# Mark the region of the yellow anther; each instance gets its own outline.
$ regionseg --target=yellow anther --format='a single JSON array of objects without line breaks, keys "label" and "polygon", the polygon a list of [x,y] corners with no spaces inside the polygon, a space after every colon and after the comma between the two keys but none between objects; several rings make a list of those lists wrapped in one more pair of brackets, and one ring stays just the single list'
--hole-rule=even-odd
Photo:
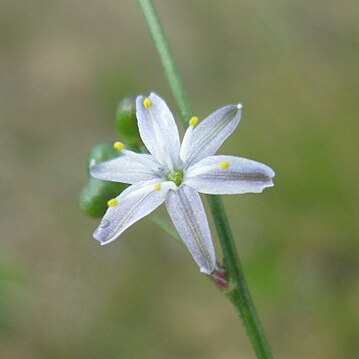
[{"label": "yellow anther", "polygon": [[161,188],[161,183],[156,183],[158,184],[154,185],[154,189],[157,191],[159,191]]},{"label": "yellow anther", "polygon": [[226,161],[223,161],[219,163],[219,168],[224,169],[228,169],[230,167],[230,163]]},{"label": "yellow anther", "polygon": [[147,110],[152,104],[150,99],[149,98],[145,98],[143,102],[144,105]]},{"label": "yellow anther", "polygon": [[125,145],[121,142],[118,141],[114,143],[113,147],[118,150],[120,151],[124,149]]},{"label": "yellow anther", "polygon": [[118,201],[117,198],[113,198],[107,201],[108,208],[109,207],[114,207],[118,205]]},{"label": "yellow anther", "polygon": [[193,116],[189,121],[189,125],[195,127],[198,123],[199,120],[197,116]]}]

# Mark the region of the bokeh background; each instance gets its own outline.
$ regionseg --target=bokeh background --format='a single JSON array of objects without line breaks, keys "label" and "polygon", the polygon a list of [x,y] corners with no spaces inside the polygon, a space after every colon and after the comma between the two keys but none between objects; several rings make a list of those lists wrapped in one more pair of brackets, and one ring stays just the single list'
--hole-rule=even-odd
[{"label": "bokeh background", "polygon": [[[123,96],[156,91],[175,107],[137,1],[89,1],[2,0],[0,4],[0,227],[0,357],[13,359],[52,358],[205,358],[212,359],[253,358],[250,346],[234,309],[207,278],[199,272],[186,249],[147,219],[142,220],[111,245],[101,247],[91,238],[98,221],[85,216],[78,207],[78,195],[86,181],[85,157],[95,143],[118,140],[114,125],[116,105]],[[276,358],[359,358],[359,324],[358,168],[359,24],[358,1],[256,1],[158,0],[156,4],[197,114],[202,118],[223,104],[240,101],[245,105],[241,124],[220,151],[264,162],[276,169],[276,186],[260,195],[229,196],[224,198],[250,288]]]}]

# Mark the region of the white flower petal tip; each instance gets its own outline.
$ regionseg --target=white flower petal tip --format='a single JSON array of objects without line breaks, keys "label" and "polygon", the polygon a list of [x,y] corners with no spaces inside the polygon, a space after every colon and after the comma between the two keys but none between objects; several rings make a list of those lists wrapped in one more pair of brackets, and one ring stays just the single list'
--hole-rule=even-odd
[{"label": "white flower petal tip", "polygon": [[210,269],[203,267],[201,267],[200,270],[200,272],[206,274],[206,275],[210,275],[214,272],[215,268],[214,266],[213,268],[211,267]]},{"label": "white flower petal tip", "polygon": [[110,242],[103,241],[102,242],[100,238],[96,238],[94,234],[94,239],[102,246],[104,246]]},{"label": "white flower petal tip", "polygon": [[243,106],[241,103],[238,103],[237,105],[237,109],[240,110],[242,110]]}]

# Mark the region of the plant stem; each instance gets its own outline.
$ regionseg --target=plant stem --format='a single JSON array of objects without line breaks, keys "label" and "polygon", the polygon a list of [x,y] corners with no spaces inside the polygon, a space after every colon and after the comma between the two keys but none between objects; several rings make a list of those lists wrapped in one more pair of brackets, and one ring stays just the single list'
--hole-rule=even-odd
[{"label": "plant stem", "polygon": [[[268,359],[272,358],[270,350],[263,331],[253,302],[246,282],[244,274],[237,252],[231,229],[227,218],[221,198],[218,196],[208,196],[208,201],[211,209],[215,224],[222,249],[227,273],[230,285],[230,289],[225,292],[226,295],[231,301],[238,311],[240,315],[257,358],[260,359]],[[158,16],[151,0],[138,0],[143,12],[163,66],[164,68],[166,77],[178,107],[186,124],[188,119],[192,114],[191,107],[182,81],[178,71],[166,37]]]},{"label": "plant stem", "polygon": [[271,353],[264,333],[246,281],[239,257],[237,253],[235,242],[233,236],[226,214],[221,197],[220,196],[208,195],[208,202],[210,206],[223,252],[224,260],[226,269],[229,275],[229,282],[234,286],[224,293],[227,295],[239,312],[245,327],[247,334],[250,339],[257,358],[272,358]]},{"label": "plant stem", "polygon": [[152,1],[143,0],[139,0],[139,3],[145,16],[149,29],[156,46],[165,74],[174,97],[175,98],[182,117],[187,127],[187,120],[192,116],[192,112],[190,104],[188,100],[187,94],[184,90],[184,86],[181,78],[178,74],[174,58],[172,53],[164,31],[163,30],[160,20],[152,3]]}]

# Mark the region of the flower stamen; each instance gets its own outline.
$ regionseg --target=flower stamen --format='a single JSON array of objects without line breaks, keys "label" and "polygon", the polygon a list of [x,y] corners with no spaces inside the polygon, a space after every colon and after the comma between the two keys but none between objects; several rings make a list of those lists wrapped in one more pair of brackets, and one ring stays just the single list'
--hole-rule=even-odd
[{"label": "flower stamen", "polygon": [[160,191],[161,189],[161,183],[156,183],[158,184],[154,185],[154,189],[157,191]]},{"label": "flower stamen", "polygon": [[219,163],[219,168],[224,169],[228,169],[230,167],[230,163],[226,161],[223,161]]},{"label": "flower stamen", "polygon": [[124,149],[125,147],[125,145],[121,142],[118,141],[114,143],[113,147],[118,150],[120,151]]},{"label": "flower stamen", "polygon": [[145,98],[143,102],[144,107],[147,109],[150,107],[151,107],[152,104],[150,99],[149,98]]},{"label": "flower stamen", "polygon": [[199,120],[197,116],[193,116],[189,121],[189,125],[193,127],[195,127],[198,123]]},{"label": "flower stamen", "polygon": [[118,202],[117,198],[113,198],[107,201],[108,208],[109,207],[113,207],[117,206],[119,202]]}]

